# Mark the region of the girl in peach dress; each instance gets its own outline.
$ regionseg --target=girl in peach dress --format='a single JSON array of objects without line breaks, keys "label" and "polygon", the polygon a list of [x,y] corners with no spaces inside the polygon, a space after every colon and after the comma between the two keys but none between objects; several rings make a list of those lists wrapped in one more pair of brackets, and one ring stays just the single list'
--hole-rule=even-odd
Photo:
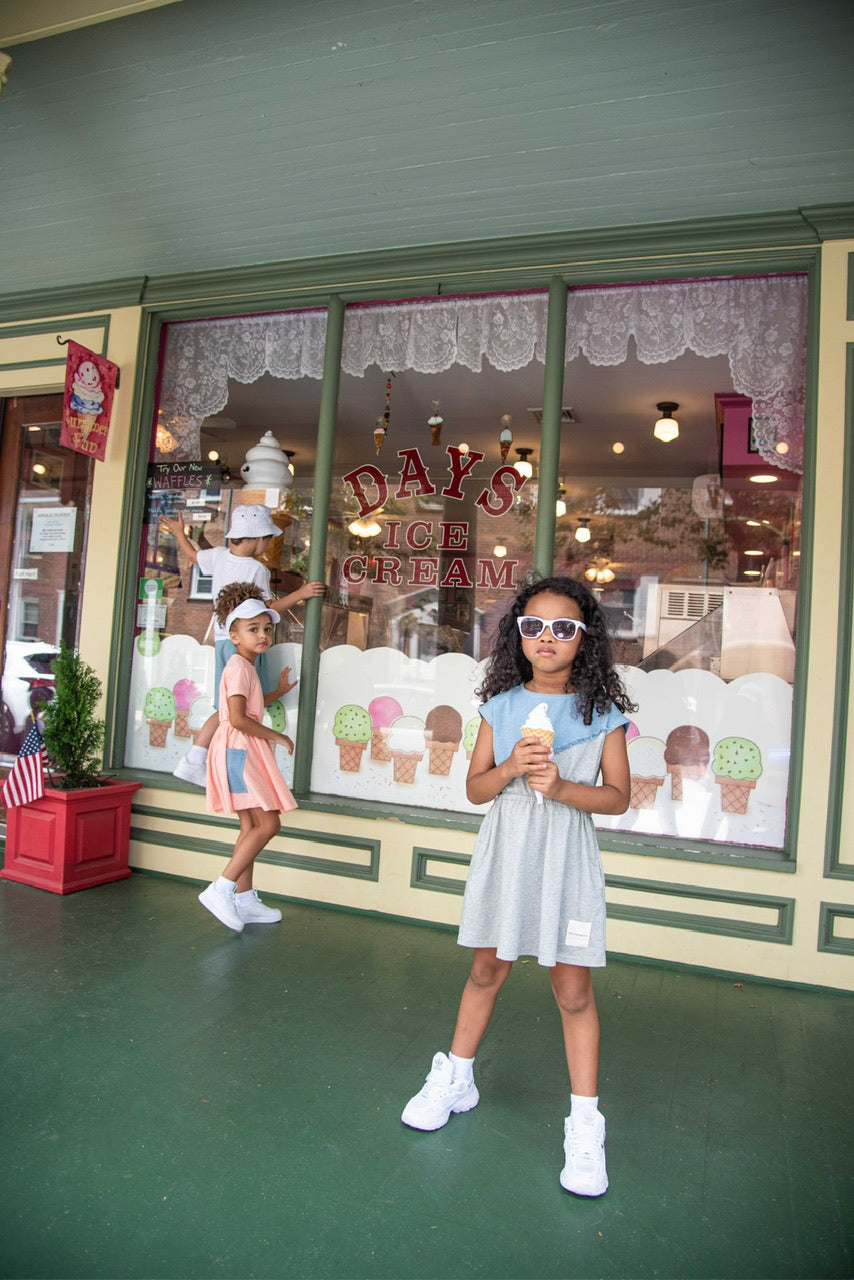
[{"label": "girl in peach dress", "polygon": [[275,690],[265,698],[255,667],[256,658],[271,647],[278,615],[266,606],[256,589],[246,584],[229,584],[218,594],[215,610],[237,650],[223,669],[219,694],[219,720],[207,759],[207,810],[214,812],[236,812],[241,826],[234,851],[222,874],[199,895],[199,900],[218,920],[237,933],[247,924],[280,922],[281,911],[264,906],[253,887],[253,861],[280,829],[279,814],[298,807],[277,766],[273,746],[279,742],[293,754],[292,740],[262,723],[265,706],[294,687],[286,667]]}]

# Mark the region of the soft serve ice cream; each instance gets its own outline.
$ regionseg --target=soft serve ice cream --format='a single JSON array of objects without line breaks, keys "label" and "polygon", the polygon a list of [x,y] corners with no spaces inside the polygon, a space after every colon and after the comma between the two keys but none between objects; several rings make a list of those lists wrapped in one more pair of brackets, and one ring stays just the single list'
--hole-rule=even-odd
[{"label": "soft serve ice cream", "polygon": [[[550,748],[553,747],[555,732],[549,717],[547,703],[543,702],[536,705],[529,713],[521,728],[522,737],[537,740]],[[541,805],[544,801],[541,792],[534,792],[537,803]]]}]

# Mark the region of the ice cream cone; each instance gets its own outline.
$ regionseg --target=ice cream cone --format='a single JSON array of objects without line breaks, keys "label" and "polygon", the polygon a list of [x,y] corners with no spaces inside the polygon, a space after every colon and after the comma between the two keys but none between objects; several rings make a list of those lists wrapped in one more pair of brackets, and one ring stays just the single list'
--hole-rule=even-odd
[{"label": "ice cream cone", "polygon": [[509,451],[510,445],[510,441],[500,441],[500,450],[502,462],[506,461]]},{"label": "ice cream cone", "polygon": [[385,437],[385,430],[379,429],[374,431],[375,450],[377,455],[380,453]]},{"label": "ice cream cone", "polygon": [[149,726],[149,740],[152,747],[164,748],[166,744],[167,733],[172,721],[153,720],[149,718],[147,722]]},{"label": "ice cream cone", "polygon": [[644,778],[636,776],[631,776],[631,788],[630,807],[634,809],[643,809],[647,810],[655,808],[658,788],[663,785],[664,778]]},{"label": "ice cream cone", "polygon": [[192,735],[189,726],[189,710],[177,709],[174,724],[174,733],[176,737],[184,738],[188,738]]},{"label": "ice cream cone", "polygon": [[674,801],[683,801],[683,779],[699,780],[706,772],[706,765],[668,765],[668,773],[671,778],[671,796]]},{"label": "ice cream cone", "polygon": [[372,734],[370,755],[372,760],[385,763],[391,761],[391,755],[387,746],[388,733],[388,729],[375,729]]},{"label": "ice cream cone", "polygon": [[435,775],[442,775],[447,776],[450,772],[452,760],[460,744],[458,740],[457,742],[432,742],[428,744],[429,750],[429,773]]},{"label": "ice cream cone", "polygon": [[343,771],[352,772],[359,772],[363,753],[367,747],[367,742],[354,742],[336,737],[336,742],[339,747],[339,755],[340,767]]},{"label": "ice cream cone", "polygon": [[523,725],[521,729],[521,734],[522,738],[535,739],[552,748],[555,735],[553,730],[549,731],[530,727]]},{"label": "ice cream cone", "polygon": [[78,414],[76,421],[78,430],[82,436],[84,441],[87,441],[96,422],[99,415],[85,414]]},{"label": "ice cream cone", "polygon": [[410,784],[414,783],[417,766],[422,758],[422,754],[403,752],[391,752],[392,756],[395,782]]},{"label": "ice cream cone", "polygon": [[750,794],[756,784],[755,780],[746,779],[742,780],[735,780],[716,775],[716,780],[721,790],[721,809],[723,813],[736,814],[747,814]]},{"label": "ice cream cone", "polygon": [[431,443],[438,446],[441,442],[441,428],[442,424],[441,422],[437,424],[431,424],[431,432],[432,438]]}]

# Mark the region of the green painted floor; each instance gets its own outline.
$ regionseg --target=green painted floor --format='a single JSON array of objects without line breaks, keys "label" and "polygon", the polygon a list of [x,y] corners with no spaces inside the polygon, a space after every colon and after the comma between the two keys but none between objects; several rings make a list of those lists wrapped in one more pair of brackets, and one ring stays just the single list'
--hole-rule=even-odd
[{"label": "green painted floor", "polygon": [[2,1046],[2,1178],[0,1185],[0,1274],[4,1277],[480,1277],[763,1277],[850,1277],[854,1268],[854,1162],[852,1084],[854,1001],[848,996],[795,990],[615,961],[596,978],[603,1028],[602,1103],[608,1119],[610,1192],[598,1201],[575,1200],[558,1187],[567,1092],[559,1026],[545,973],[533,961],[515,966],[477,1061],[481,1106],[432,1135],[402,1127],[398,1114],[449,1037],[467,962],[452,933],[284,903],[285,923],[231,935],[198,905],[193,884],[137,874],[130,880],[63,898],[0,881],[0,1042]]}]

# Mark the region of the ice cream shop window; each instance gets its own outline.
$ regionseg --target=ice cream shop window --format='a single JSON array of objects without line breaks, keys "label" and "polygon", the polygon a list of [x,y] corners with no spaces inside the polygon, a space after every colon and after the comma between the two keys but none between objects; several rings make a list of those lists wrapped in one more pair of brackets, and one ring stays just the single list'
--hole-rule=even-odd
[{"label": "ice cream shop window", "polygon": [[[806,279],[795,275],[569,289],[564,365],[546,368],[548,294],[537,292],[349,305],[345,310],[335,439],[329,456],[317,456],[327,317],[325,309],[167,325],[151,444],[126,761],[169,773],[210,710],[213,672],[210,582],[169,528],[179,516],[186,536],[198,547],[221,545],[237,506],[264,502],[280,530],[267,559],[275,595],[297,588],[324,544],[327,591],[321,612],[315,717],[297,746],[314,794],[468,814],[464,777],[479,722],[476,691],[497,624],[519,586],[545,558],[535,534],[554,516],[553,570],[588,582],[610,619],[615,652],[638,710],[628,731],[634,790],[628,814],[597,820],[603,829],[692,845],[731,844],[777,856],[785,844],[800,573],[806,348]],[[276,639],[281,663],[300,675],[304,611],[287,609]],[[559,422],[544,422],[544,389],[563,378]],[[329,506],[315,509],[316,469],[332,479]],[[275,715],[298,735],[296,690]],[[543,481],[546,446],[560,457],[557,483]]]},{"label": "ice cream shop window", "polygon": [[533,565],[537,494],[534,468],[539,457],[546,305],[543,293],[348,308],[345,321],[340,398],[327,533],[328,597],[319,676],[311,782],[312,790],[397,804],[475,812],[465,799],[465,775],[479,719],[474,691],[498,621]]}]

